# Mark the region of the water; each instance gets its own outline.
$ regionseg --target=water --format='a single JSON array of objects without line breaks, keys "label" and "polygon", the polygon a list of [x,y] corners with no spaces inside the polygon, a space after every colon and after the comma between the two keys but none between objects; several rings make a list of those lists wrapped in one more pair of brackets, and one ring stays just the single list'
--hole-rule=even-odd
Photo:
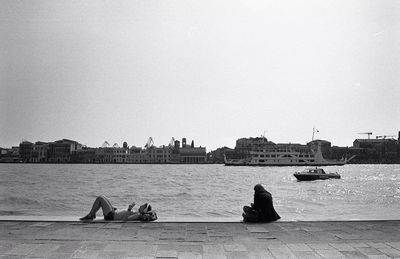
[{"label": "water", "polygon": [[75,219],[87,213],[97,195],[105,194],[116,208],[125,209],[130,202],[134,201],[138,204],[149,202],[156,210],[160,220],[223,220],[241,221],[242,206],[251,204],[253,197],[253,186],[261,182],[273,195],[276,210],[285,221],[302,220],[373,220],[400,219],[400,165],[349,165],[338,167],[325,167],[325,172],[339,172],[343,178],[309,182],[298,182],[293,176],[294,172],[304,169],[304,167],[227,167],[220,165],[106,165],[90,164],[86,165],[66,164],[0,164],[0,217],[20,216],[56,218],[62,216]]}]

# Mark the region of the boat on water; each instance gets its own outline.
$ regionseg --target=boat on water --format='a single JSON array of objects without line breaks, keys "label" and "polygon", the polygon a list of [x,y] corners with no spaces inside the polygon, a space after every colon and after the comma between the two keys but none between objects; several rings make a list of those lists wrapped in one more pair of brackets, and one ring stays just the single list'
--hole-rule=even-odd
[{"label": "boat on water", "polygon": [[230,159],[224,156],[224,162],[226,166],[321,166],[344,165],[351,160],[354,156],[348,159],[344,158],[340,160],[329,160],[324,158],[321,151],[321,147],[319,144],[316,151],[308,147],[305,147],[301,145],[289,144],[281,144],[279,145],[272,145],[249,151],[246,157],[239,159]]},{"label": "boat on water", "polygon": [[327,173],[321,168],[312,168],[299,172],[295,172],[294,175],[297,179],[299,181],[305,181],[322,180],[331,179],[331,178],[335,179],[339,179],[342,177],[337,172],[333,173]]},{"label": "boat on water", "polygon": [[228,162],[229,167],[230,166],[246,166],[247,164],[247,163],[246,159],[231,159],[227,160],[226,156],[224,156],[225,164],[226,166]]}]

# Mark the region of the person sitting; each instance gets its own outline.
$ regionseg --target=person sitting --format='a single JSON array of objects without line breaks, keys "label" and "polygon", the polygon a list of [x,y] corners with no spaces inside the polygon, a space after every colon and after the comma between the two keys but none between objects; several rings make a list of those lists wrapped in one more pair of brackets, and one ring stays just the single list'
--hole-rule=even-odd
[{"label": "person sitting", "polygon": [[274,210],[272,195],[260,184],[254,185],[254,203],[251,204],[251,207],[245,205],[243,209],[244,210],[243,217],[245,222],[269,222],[278,220],[280,217],[278,213]]},{"label": "person sitting", "polygon": [[128,206],[127,210],[117,211],[117,209],[113,207],[110,201],[104,196],[98,196],[95,200],[89,213],[85,216],[79,219],[82,221],[88,221],[92,220],[96,218],[96,214],[101,208],[104,216],[104,219],[109,221],[110,220],[133,221],[152,221],[157,219],[157,215],[152,209],[150,204],[146,203],[140,206],[137,211],[132,211],[133,207],[136,206],[134,202]]}]

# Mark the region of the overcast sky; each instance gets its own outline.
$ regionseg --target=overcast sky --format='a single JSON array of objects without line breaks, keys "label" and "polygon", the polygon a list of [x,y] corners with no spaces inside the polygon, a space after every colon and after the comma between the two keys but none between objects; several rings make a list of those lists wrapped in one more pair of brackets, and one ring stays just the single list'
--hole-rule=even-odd
[{"label": "overcast sky", "polygon": [[329,140],[333,145],[350,146],[355,138],[367,138],[357,133],[372,131],[375,135],[397,135],[400,128],[400,5],[398,0],[373,1],[369,0],[300,1],[230,0],[164,0],[120,1],[0,0],[0,147],[9,147],[19,144],[23,139],[31,141],[53,141],[64,138],[72,139],[89,146],[98,147],[104,142],[144,146],[151,135],[156,145],[167,145],[172,138],[194,140],[196,146],[206,146],[208,151],[224,146],[234,147],[236,139],[243,137],[256,137],[264,134],[270,140],[276,142],[306,143],[311,140],[313,127],[318,128],[317,138]]}]

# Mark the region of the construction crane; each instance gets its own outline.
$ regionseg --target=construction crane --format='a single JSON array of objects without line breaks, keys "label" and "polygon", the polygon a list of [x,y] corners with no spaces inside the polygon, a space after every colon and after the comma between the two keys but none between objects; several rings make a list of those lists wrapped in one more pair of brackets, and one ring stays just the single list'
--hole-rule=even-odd
[{"label": "construction crane", "polygon": [[385,135],[381,136],[376,136],[376,139],[384,138],[382,139],[390,138],[394,138],[397,136],[393,135]]},{"label": "construction crane", "polygon": [[362,133],[357,133],[360,134],[364,134],[368,135],[368,139],[370,139],[370,135],[374,134],[371,132],[364,132]]},{"label": "construction crane", "polygon": [[153,141],[152,137],[149,137],[149,138],[145,146],[145,148],[149,148],[153,146],[154,145],[154,141]]},{"label": "construction crane", "polygon": [[313,142],[314,140],[315,133],[319,133],[319,130],[315,128],[315,125],[313,128],[312,139]]}]

